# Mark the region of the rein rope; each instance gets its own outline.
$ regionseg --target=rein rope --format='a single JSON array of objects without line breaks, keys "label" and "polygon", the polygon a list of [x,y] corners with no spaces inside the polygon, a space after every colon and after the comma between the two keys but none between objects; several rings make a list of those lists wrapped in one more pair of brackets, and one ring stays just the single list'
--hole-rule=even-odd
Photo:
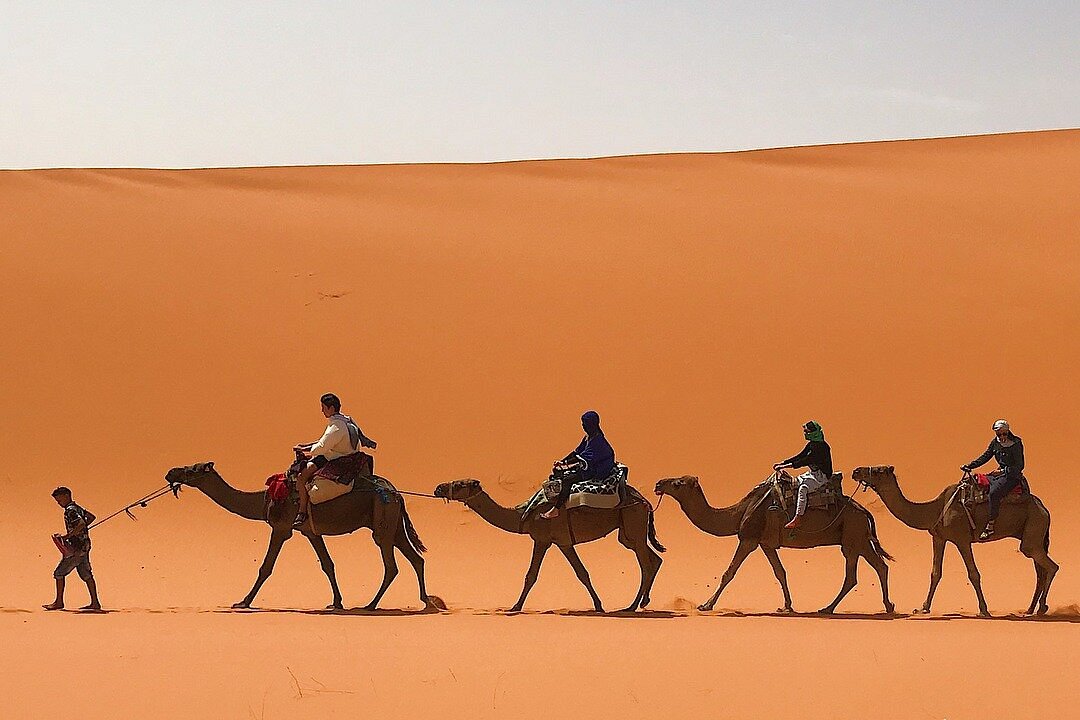
[{"label": "rein rope", "polygon": [[88,531],[101,525],[111,519],[121,514],[126,514],[132,521],[137,519],[131,510],[137,507],[147,508],[148,503],[171,493],[177,498],[180,486],[174,486],[170,484],[166,484],[165,486],[148,494],[116,511],[104,518],[97,520],[92,524],[86,527]]}]

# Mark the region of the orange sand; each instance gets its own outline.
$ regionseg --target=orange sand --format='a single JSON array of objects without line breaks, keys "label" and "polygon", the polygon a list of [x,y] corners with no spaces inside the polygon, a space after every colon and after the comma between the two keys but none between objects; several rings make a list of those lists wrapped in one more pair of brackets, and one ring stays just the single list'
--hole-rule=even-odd
[{"label": "orange sand", "polygon": [[[1069,659],[1080,638],[1079,523],[1071,511],[1080,494],[1069,474],[1080,439],[1080,332],[1080,130],[751,152],[459,166],[328,167],[183,171],[75,170],[0,172],[0,297],[6,345],[0,356],[0,442],[8,509],[1,524],[0,691],[8,718],[56,718],[73,707],[55,691],[65,663],[74,659],[84,718],[312,718],[374,716],[643,718],[648,717],[956,718],[1071,716],[1075,683]],[[638,618],[564,617],[539,610],[585,610],[589,600],[560,556],[550,554],[523,616],[490,614],[517,598],[530,543],[490,527],[460,506],[411,497],[409,509],[428,547],[428,587],[451,605],[449,615],[218,614],[248,590],[265,547],[267,528],[229,516],[193,490],[107,524],[95,534],[94,564],[109,615],[46,614],[60,513],[48,491],[62,481],[98,516],[162,484],[167,468],[210,458],[233,484],[251,490],[290,460],[289,446],[321,432],[317,396],[332,389],[379,445],[376,466],[402,488],[429,492],[438,482],[472,475],[506,504],[523,499],[579,434],[579,412],[594,407],[638,488],[667,475],[698,474],[715,505],[733,501],[801,443],[799,424],[811,416],[824,424],[838,467],[893,463],[910,497],[929,499],[987,444],[993,419],[1007,416],[1027,447],[1029,478],[1053,515],[1051,555],[1063,566],[1050,594],[1051,622],[862,618],[881,609],[875,577],[866,565],[840,619],[696,616],[687,609],[705,599],[736,543],[702,535],[667,501],[656,518],[660,539],[670,548],[654,589],[653,616]],[[903,611],[922,603],[929,569],[929,538],[898,524],[872,496],[862,496],[877,516],[882,543],[893,555],[892,596]],[[306,542],[291,541],[256,604],[263,608],[322,608],[330,592]],[[976,550],[992,611],[1004,615],[1027,607],[1035,576],[1013,541]],[[843,579],[840,554],[831,548],[783,553],[797,610],[812,611],[831,600]],[[363,605],[377,586],[381,568],[367,532],[329,541],[348,606]],[[638,583],[634,558],[610,537],[580,553],[609,608],[629,603]],[[728,611],[763,612],[781,601],[768,563],[755,554],[719,602]],[[961,561],[950,548],[934,611],[971,614],[976,606]],[[985,657],[1011,658],[1021,668],[994,687],[978,681],[969,664]],[[382,607],[418,607],[412,574],[405,563]],[[72,575],[68,606],[82,604],[85,588]]]}]

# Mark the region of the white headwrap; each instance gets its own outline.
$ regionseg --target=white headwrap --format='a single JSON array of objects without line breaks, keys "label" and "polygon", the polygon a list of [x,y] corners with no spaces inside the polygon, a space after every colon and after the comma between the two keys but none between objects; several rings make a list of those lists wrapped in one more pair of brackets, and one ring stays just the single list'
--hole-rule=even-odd
[{"label": "white headwrap", "polygon": [[1010,430],[1010,426],[1008,422],[1004,419],[999,419],[993,423],[993,430],[996,431],[1000,429]]}]

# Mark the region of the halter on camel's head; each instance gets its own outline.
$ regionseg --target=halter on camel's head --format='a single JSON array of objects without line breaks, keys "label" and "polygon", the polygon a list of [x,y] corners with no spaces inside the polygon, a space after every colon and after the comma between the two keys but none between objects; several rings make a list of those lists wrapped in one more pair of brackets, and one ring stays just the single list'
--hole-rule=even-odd
[{"label": "halter on camel's head", "polygon": [[213,461],[208,461],[191,465],[173,468],[166,474],[165,478],[175,496],[178,496],[179,491],[184,485],[197,486],[201,479],[216,474]]},{"label": "halter on camel's head", "polygon": [[860,486],[864,489],[877,489],[880,482],[887,479],[895,479],[895,470],[894,466],[888,465],[878,465],[874,466],[864,466],[855,468],[852,474],[852,479]]},{"label": "halter on camel's head", "polygon": [[463,502],[479,494],[482,490],[481,484],[479,480],[471,479],[462,479],[438,485],[434,492],[434,496],[443,499]]},{"label": "halter on camel's head", "polygon": [[699,487],[699,478],[695,476],[686,476],[660,479],[655,486],[654,491],[657,496],[662,496],[666,494],[673,494],[682,490],[691,489]]}]

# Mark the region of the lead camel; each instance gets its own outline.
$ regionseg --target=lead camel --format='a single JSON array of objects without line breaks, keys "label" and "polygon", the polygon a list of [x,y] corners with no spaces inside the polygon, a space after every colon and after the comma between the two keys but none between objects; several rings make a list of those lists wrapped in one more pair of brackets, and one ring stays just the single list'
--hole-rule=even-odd
[{"label": "lead camel", "polygon": [[174,487],[189,486],[201,491],[222,508],[245,519],[270,523],[271,533],[268,548],[254,585],[242,600],[234,604],[234,608],[250,608],[259,590],[271,574],[282,547],[296,531],[305,536],[312,546],[329,581],[333,595],[329,609],[342,609],[342,597],[337,583],[334,564],[323,539],[327,536],[350,534],[361,528],[371,528],[373,540],[380,550],[384,566],[384,576],[380,588],[365,609],[374,610],[398,572],[394,551],[399,550],[411,564],[417,576],[420,598],[427,609],[438,608],[442,602],[426,593],[424,574],[424,561],[420,553],[425,549],[408,516],[403,499],[394,493],[389,503],[383,503],[374,492],[363,489],[358,481],[353,491],[317,506],[314,516],[315,531],[307,524],[304,529],[294,530],[293,523],[298,511],[297,502],[291,499],[268,508],[264,491],[244,492],[232,487],[218,473],[211,461],[172,469],[166,475],[167,482]]}]

